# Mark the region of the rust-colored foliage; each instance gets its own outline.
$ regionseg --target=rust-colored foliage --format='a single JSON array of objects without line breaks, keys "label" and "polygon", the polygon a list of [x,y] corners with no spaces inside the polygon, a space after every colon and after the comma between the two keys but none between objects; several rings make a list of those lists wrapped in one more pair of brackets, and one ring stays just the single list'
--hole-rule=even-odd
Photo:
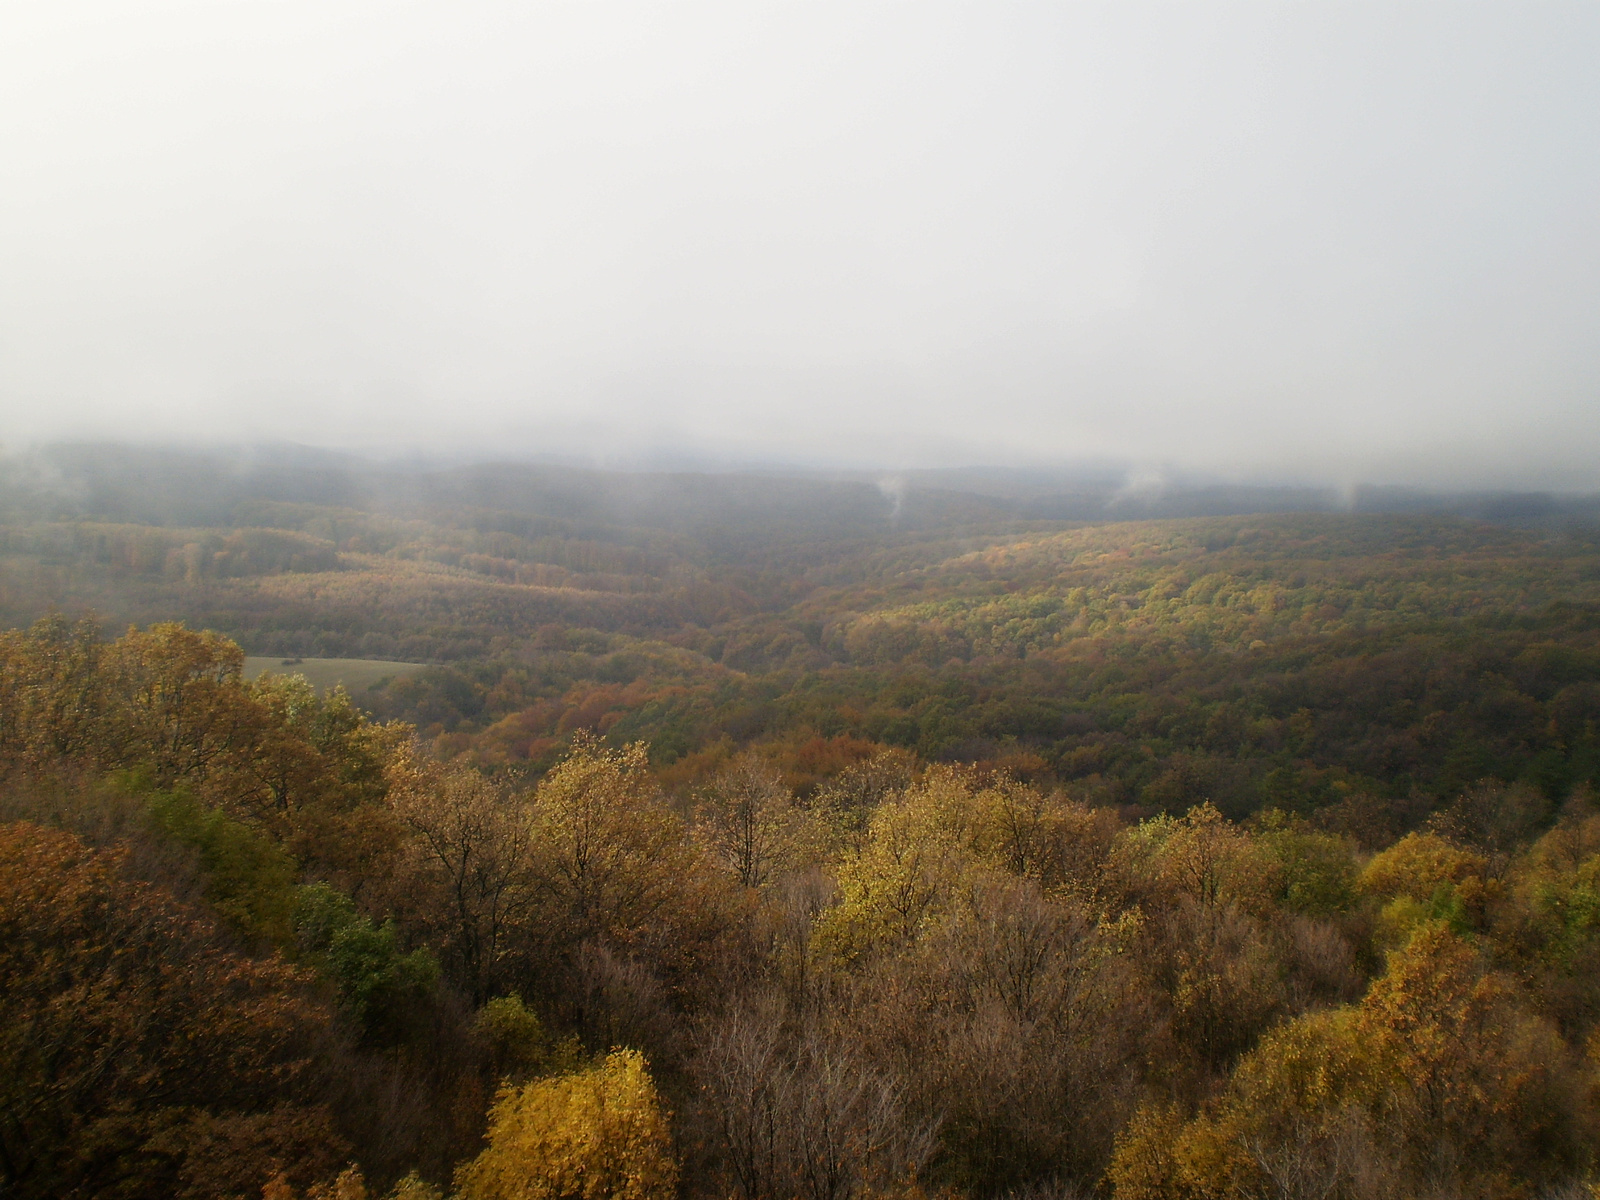
[{"label": "rust-colored foliage", "polygon": [[276,958],[252,959],[227,949],[214,924],[155,887],[123,877],[119,851],[94,851],[69,834],[19,822],[0,829],[0,1167],[8,1195],[47,1197],[104,1195],[197,1197],[257,1192],[277,1161],[311,1175],[334,1163],[345,1148],[319,1098],[311,1062],[331,1020],[327,1011],[307,996],[307,975]]}]

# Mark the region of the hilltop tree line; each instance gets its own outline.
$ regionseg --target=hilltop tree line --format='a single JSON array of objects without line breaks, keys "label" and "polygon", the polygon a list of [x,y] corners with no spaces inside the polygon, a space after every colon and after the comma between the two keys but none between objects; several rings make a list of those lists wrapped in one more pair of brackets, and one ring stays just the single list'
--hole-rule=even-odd
[{"label": "hilltop tree line", "polygon": [[[245,679],[236,643],[167,623],[106,640],[95,622],[52,617],[0,639],[0,1186],[14,1197],[582,1197],[864,1200],[868,1197],[1529,1196],[1574,1194],[1600,1176],[1600,810],[1582,772],[1439,775],[1400,798],[1347,792],[1329,801],[1293,774],[1233,812],[1194,789],[1136,809],[1092,776],[950,761],[839,732],[812,749],[756,739],[677,773],[625,730],[572,726],[542,769],[479,762],[290,675]],[[1300,705],[1253,737],[1316,740]],[[1577,717],[1562,753],[1594,740],[1593,718]],[[1522,647],[1529,670],[1566,671]]]}]

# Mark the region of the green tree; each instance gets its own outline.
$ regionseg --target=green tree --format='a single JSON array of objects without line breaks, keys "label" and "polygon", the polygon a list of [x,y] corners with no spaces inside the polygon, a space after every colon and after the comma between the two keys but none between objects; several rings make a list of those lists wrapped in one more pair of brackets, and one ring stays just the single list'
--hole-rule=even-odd
[{"label": "green tree", "polygon": [[299,944],[313,966],[336,985],[341,1003],[377,1043],[391,1042],[401,1036],[406,1017],[426,996],[440,976],[436,960],[425,947],[406,952],[401,949],[399,931],[393,919],[379,924],[360,914],[351,899],[325,883],[300,887],[294,911],[294,924]]},{"label": "green tree", "polygon": [[293,943],[294,884],[299,870],[291,856],[271,837],[205,805],[184,789],[150,792],[146,802],[150,824],[158,835],[194,849],[200,857],[206,898],[222,917],[253,941],[285,947]]}]

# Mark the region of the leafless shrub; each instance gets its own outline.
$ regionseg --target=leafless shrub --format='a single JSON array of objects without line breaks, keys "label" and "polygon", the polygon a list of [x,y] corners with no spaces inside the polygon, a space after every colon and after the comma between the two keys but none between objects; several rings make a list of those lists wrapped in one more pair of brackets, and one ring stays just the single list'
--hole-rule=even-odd
[{"label": "leafless shrub", "polygon": [[813,1032],[802,1042],[784,1097],[791,1192],[808,1200],[848,1200],[868,1189],[881,1192],[914,1179],[931,1155],[938,1123],[909,1120],[903,1109],[901,1085],[887,1074],[864,1063],[835,1042]]},{"label": "leafless shrub", "polygon": [[818,917],[832,901],[835,889],[832,879],[819,869],[814,867],[782,879],[775,890],[774,903],[769,906],[772,969],[790,1005],[798,1010],[810,1008],[818,981],[813,970],[811,951],[812,931]]},{"label": "leafless shrub", "polygon": [[757,1002],[755,1007],[735,1009],[703,1036],[697,1068],[706,1104],[727,1169],[740,1194],[748,1200],[762,1200],[779,1195],[782,1170],[778,1104],[787,1067],[784,1061],[782,1016],[775,1004]]},{"label": "leafless shrub", "polygon": [[596,1050],[626,1047],[644,1050],[654,1061],[667,1061],[676,1049],[677,1031],[662,984],[642,962],[618,954],[603,945],[590,942],[581,946],[577,954],[573,982],[580,1026],[586,1041]]},{"label": "leafless shrub", "polygon": [[1350,942],[1336,924],[1329,921],[1301,916],[1291,918],[1288,931],[1292,985],[1296,993],[1293,998],[1297,1007],[1305,1007],[1316,1001],[1349,1002],[1358,998],[1366,982],[1356,963]]},{"label": "leafless shrub", "polygon": [[1082,958],[1082,946],[1092,934],[1092,924],[1078,908],[1048,901],[1031,882],[1002,878],[986,879],[972,890],[965,920],[956,925],[952,967],[965,973],[978,994],[995,998],[1018,1020],[1032,1021],[1065,1002]]},{"label": "leafless shrub", "polygon": [[1395,1194],[1396,1181],[1383,1153],[1376,1147],[1368,1118],[1362,1111],[1349,1109],[1330,1121],[1298,1123],[1291,1136],[1249,1144],[1248,1148],[1267,1185],[1262,1200],[1377,1200]]},{"label": "leafless shrub", "polygon": [[908,1117],[900,1083],[818,1028],[797,1034],[786,1028],[780,1004],[768,999],[730,1013],[704,1033],[696,1065],[703,1097],[730,1181],[746,1200],[847,1200],[868,1193],[882,1193],[914,1181],[932,1153],[938,1123]]}]

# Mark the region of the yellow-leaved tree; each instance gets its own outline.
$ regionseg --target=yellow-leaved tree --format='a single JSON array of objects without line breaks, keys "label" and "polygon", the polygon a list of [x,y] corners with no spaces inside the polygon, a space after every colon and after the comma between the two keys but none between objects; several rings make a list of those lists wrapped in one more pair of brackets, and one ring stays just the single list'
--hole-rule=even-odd
[{"label": "yellow-leaved tree", "polygon": [[642,939],[655,927],[679,915],[686,881],[696,878],[701,864],[683,821],[666,805],[649,770],[647,748],[640,742],[615,751],[589,735],[576,735],[571,750],[540,783],[535,794],[532,821],[533,852],[543,903],[538,916],[546,928],[576,944],[589,939],[624,945]]},{"label": "yellow-leaved tree", "polygon": [[1475,946],[1438,920],[1423,923],[1358,1005],[1305,1014],[1270,1031],[1236,1066],[1225,1092],[1187,1123],[1168,1107],[1149,1106],[1124,1130],[1107,1176],[1118,1200],[1241,1200],[1263,1195],[1372,1197],[1438,1195],[1472,1198],[1523,1196],[1570,1185],[1590,1159],[1592,1111],[1556,1029],[1526,1008],[1513,983],[1490,970]]},{"label": "yellow-leaved tree", "polygon": [[838,902],[821,917],[813,933],[813,946],[827,958],[841,964],[859,961],[870,952],[894,952],[906,949],[944,921],[979,865],[974,846],[976,828],[974,790],[957,771],[934,772],[921,784],[881,803],[871,816],[862,846],[842,863],[837,871]]},{"label": "yellow-leaved tree", "polygon": [[677,1166],[672,1154],[668,1116],[641,1053],[619,1049],[591,1068],[503,1090],[490,1111],[487,1148],[457,1172],[456,1183],[461,1200],[672,1200],[677,1185]]},{"label": "yellow-leaved tree", "polygon": [[1357,891],[1381,904],[1375,933],[1379,944],[1391,949],[1403,946],[1415,930],[1430,920],[1444,920],[1460,934],[1482,925],[1484,906],[1494,890],[1486,881],[1489,864],[1484,857],[1434,833],[1412,833],[1374,856],[1356,880]]}]

